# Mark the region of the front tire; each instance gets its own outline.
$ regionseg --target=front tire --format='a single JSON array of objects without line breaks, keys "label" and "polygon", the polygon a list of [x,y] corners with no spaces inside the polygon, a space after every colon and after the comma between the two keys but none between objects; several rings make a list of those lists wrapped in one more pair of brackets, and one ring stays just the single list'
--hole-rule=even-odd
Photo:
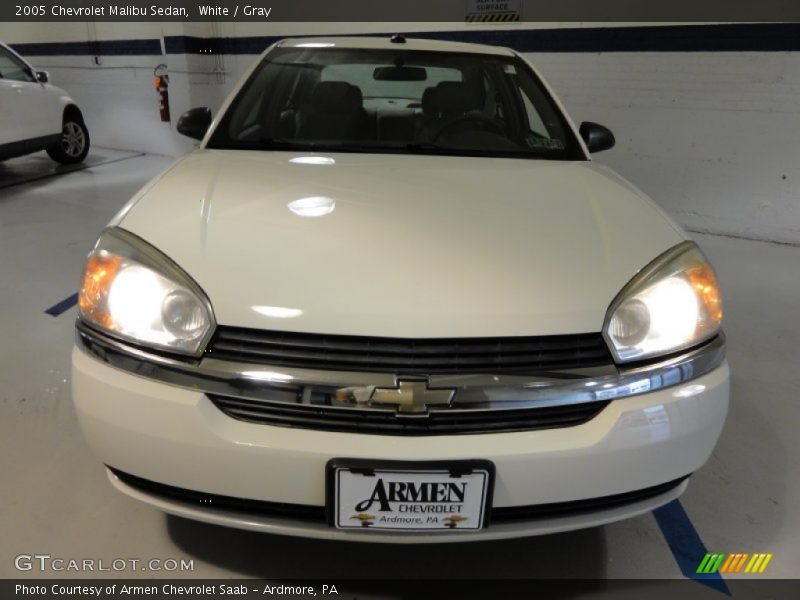
[{"label": "front tire", "polygon": [[88,153],[90,145],[89,132],[82,120],[76,116],[65,117],[63,127],[61,140],[56,144],[47,149],[48,155],[54,160],[62,164],[76,164],[82,162],[86,157]]}]

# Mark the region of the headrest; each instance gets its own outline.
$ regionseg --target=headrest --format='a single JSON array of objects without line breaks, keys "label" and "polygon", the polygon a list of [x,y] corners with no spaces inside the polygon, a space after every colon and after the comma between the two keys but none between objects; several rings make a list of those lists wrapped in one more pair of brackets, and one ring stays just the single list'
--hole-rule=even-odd
[{"label": "headrest", "polygon": [[462,82],[445,81],[432,88],[427,88],[423,94],[422,101],[423,111],[429,115],[440,114],[456,114],[481,109],[481,100],[475,87]]},{"label": "headrest", "polygon": [[340,81],[323,81],[316,84],[313,90],[311,98],[311,105],[316,111],[339,114],[343,114],[355,112],[363,107],[363,99],[361,91],[359,87]]},{"label": "headrest", "polygon": [[421,100],[422,109],[424,114],[431,116],[435,115],[438,111],[436,100],[437,92],[437,87],[429,87],[424,90]]}]

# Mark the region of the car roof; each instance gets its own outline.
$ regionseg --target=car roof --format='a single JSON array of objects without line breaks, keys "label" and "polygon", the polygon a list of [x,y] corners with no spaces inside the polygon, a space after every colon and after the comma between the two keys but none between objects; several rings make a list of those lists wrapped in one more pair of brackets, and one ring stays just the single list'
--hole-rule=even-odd
[{"label": "car roof", "polygon": [[479,44],[412,38],[407,38],[405,43],[391,42],[391,36],[381,37],[359,37],[319,37],[287,38],[277,43],[279,47],[333,47],[363,49],[414,50],[423,51],[433,51],[459,53],[470,53],[509,56],[515,55],[509,48]]}]

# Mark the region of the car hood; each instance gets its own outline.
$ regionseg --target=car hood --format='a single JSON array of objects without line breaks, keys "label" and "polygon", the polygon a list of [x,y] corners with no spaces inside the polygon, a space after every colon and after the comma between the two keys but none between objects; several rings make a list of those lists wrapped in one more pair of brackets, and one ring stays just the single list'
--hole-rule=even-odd
[{"label": "car hood", "polygon": [[218,150],[199,150],[182,159],[132,201],[115,222],[160,249],[191,275],[207,293],[219,324],[286,331],[396,337],[467,337],[564,334],[600,331],[608,305],[637,271],[686,236],[648,199],[612,172],[589,162],[383,154],[314,154]]}]

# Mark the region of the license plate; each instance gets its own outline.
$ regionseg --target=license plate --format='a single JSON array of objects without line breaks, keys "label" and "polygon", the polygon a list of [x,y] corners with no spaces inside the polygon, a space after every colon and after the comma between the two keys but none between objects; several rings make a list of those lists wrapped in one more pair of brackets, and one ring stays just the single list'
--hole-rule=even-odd
[{"label": "license plate", "polygon": [[423,463],[389,463],[338,459],[331,461],[328,468],[328,507],[331,524],[339,529],[374,530],[395,530],[424,532],[439,531],[477,531],[485,526],[490,505],[494,470],[492,463],[485,461],[427,462]]}]

